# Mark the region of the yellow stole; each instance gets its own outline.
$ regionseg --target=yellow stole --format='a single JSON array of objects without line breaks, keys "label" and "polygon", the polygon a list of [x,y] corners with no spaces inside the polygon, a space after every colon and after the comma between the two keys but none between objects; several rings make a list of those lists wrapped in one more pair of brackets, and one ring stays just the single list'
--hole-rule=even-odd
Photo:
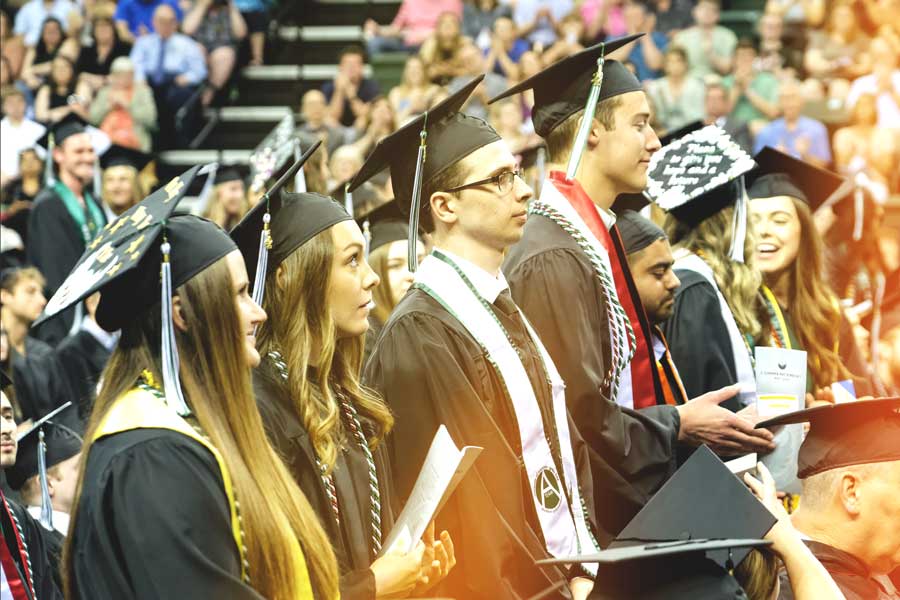
[{"label": "yellow stole", "polygon": [[[242,534],[235,502],[235,497],[230,472],[220,452],[162,400],[156,396],[139,388],[135,388],[125,394],[115,402],[102,421],[94,434],[92,442],[111,435],[137,429],[165,429],[178,432],[194,440],[209,450],[215,458],[218,464],[229,505],[233,538],[240,556],[243,545]],[[294,568],[301,582],[301,593],[298,600],[313,600],[314,596],[304,555],[298,541],[291,535],[292,555],[294,559]],[[243,581],[247,581],[246,565],[242,560],[241,575]]]}]

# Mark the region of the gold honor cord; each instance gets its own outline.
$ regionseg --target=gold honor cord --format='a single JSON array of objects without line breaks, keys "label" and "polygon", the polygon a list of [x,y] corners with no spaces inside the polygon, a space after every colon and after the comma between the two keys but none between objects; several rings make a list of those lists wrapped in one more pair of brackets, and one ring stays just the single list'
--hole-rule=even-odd
[{"label": "gold honor cord", "polygon": [[587,141],[594,115],[599,99],[603,78],[603,72],[605,48],[605,44],[601,49],[601,54],[597,61],[597,69],[592,79],[591,89],[586,103],[584,112],[568,163],[566,173],[566,179],[571,181],[575,178]]}]

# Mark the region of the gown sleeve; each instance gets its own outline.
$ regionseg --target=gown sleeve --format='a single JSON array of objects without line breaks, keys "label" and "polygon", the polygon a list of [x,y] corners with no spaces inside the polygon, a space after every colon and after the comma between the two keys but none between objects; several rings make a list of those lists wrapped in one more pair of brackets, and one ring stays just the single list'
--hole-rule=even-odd
[{"label": "gown sleeve", "polygon": [[[705,281],[700,281],[684,284],[694,276],[689,272],[679,270],[677,274],[685,286],[677,291],[672,316],[662,325],[672,356],[688,397],[693,398],[735,383],[737,379],[732,346],[726,325],[721,315],[721,309],[715,289]],[[741,407],[737,396],[720,404],[736,413]]]},{"label": "gown sleeve", "polygon": [[60,561],[62,550],[62,541],[58,533],[45,530],[24,508],[13,505],[12,509],[15,513],[21,527],[24,540],[28,548],[28,553],[36,597],[41,600],[63,600],[60,571]]},{"label": "gown sleeve", "polygon": [[78,553],[76,571],[81,583],[97,588],[82,596],[97,600],[120,597],[122,592],[135,599],[191,598],[227,598],[237,600],[260,600],[261,596],[241,581],[239,554],[232,534],[230,512],[218,465],[212,455],[197,443],[177,433],[143,442],[126,449],[113,458],[101,480],[101,489],[95,497],[100,506],[91,513],[92,523],[77,533],[94,540]]}]

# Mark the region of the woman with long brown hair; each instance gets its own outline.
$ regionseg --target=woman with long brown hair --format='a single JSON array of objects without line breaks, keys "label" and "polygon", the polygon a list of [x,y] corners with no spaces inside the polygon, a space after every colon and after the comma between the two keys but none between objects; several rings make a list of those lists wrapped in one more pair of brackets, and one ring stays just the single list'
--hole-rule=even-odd
[{"label": "woman with long brown hair", "polygon": [[[347,599],[403,597],[426,588],[453,566],[452,544],[445,531],[440,542],[433,542],[433,530],[409,552],[380,555],[381,544],[393,525],[390,470],[384,440],[393,425],[392,414],[379,396],[359,383],[372,292],[380,280],[365,261],[365,240],[359,227],[336,201],[320,194],[284,194],[278,199],[260,203],[232,233],[241,248],[254,278],[264,277],[264,306],[270,319],[258,330],[262,364],[254,373],[254,389],[267,432],[319,516],[335,548],[341,571],[341,597]],[[271,217],[271,250],[262,262],[259,257],[260,237],[267,215]],[[266,264],[266,272],[256,272],[252,266]]]},{"label": "woman with long brown hair", "polygon": [[252,396],[249,369],[260,361],[252,332],[267,316],[248,294],[247,277],[239,251],[227,235],[214,224],[193,216],[169,216],[197,169],[149,197],[107,226],[45,310],[49,316],[97,289],[103,292],[96,319],[107,330],[121,329],[121,337],[103,375],[103,382],[85,433],[84,460],[63,561],[67,598],[208,598],[337,599],[336,566],[329,544],[309,505],[266,439]]},{"label": "woman with long brown hair", "polygon": [[769,316],[771,346],[806,350],[809,372],[807,387],[810,391],[828,386],[839,380],[852,379],[859,392],[868,393],[868,371],[853,337],[853,331],[825,277],[823,242],[815,226],[812,214],[842,183],[842,177],[807,164],[767,146],[754,158],[760,166],[757,176],[748,189],[752,214],[757,235],[756,262],[763,276],[762,299]]}]

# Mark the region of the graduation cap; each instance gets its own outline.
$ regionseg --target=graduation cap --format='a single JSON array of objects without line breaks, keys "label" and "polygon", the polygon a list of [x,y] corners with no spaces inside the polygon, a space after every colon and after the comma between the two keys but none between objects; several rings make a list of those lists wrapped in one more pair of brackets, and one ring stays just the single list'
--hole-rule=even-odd
[{"label": "graduation cap", "polygon": [[[491,99],[490,103],[530,89],[534,89],[534,105],[532,111],[532,120],[537,134],[545,138],[558,126],[574,114],[583,109],[586,115],[593,115],[599,102],[625,93],[643,90],[637,78],[621,62],[605,59],[605,55],[645,35],[640,33],[600,43],[559,61]],[[591,119],[583,119],[574,143],[566,174],[568,179],[574,178],[591,127]]]},{"label": "graduation cap", "polygon": [[681,222],[694,227],[725,208],[734,204],[735,208],[732,226],[731,259],[740,262],[744,262],[744,244],[746,233],[747,211],[743,176],[757,165],[752,158],[721,128],[711,125],[694,131],[673,141],[656,152],[651,159],[648,175],[648,184],[645,194],[662,208],[670,212]]},{"label": "graduation cap", "polygon": [[400,210],[397,202],[391,199],[365,214],[357,218],[368,244],[368,253],[372,252],[378,248],[396,241],[409,239],[409,225]]},{"label": "graduation cap", "polygon": [[[752,493],[707,446],[700,446],[647,503],[644,507],[626,526],[612,543],[612,547],[639,541],[730,538],[762,538],[771,528],[777,520]],[[713,558],[726,567],[729,560],[736,566],[745,558],[747,551],[738,551],[729,556],[716,553]]]},{"label": "graduation cap", "polygon": [[629,255],[641,251],[659,239],[668,239],[664,231],[655,223],[632,210],[625,210],[617,214],[616,224],[622,239],[625,252]]},{"label": "graduation cap", "polygon": [[235,164],[231,164],[229,165],[219,166],[216,171],[215,176],[213,179],[215,185],[217,185],[233,181],[244,181],[249,173],[249,167],[245,165]]},{"label": "graduation cap", "polygon": [[183,416],[191,413],[185,402],[178,377],[179,362],[172,321],[171,298],[175,289],[236,248],[226,233],[210,221],[189,215],[171,215],[202,167],[196,166],[167,184],[105,226],[88,246],[72,271],[47,304],[37,324],[64,310],[97,291],[102,291],[96,315],[98,324],[109,332],[117,330],[157,303],[161,303],[162,341],[162,376],[166,400]]},{"label": "graduation cap", "polygon": [[465,102],[485,76],[479,75],[428,111],[410,121],[394,133],[380,141],[350,184],[348,191],[352,191],[384,169],[390,167],[395,197],[401,210],[409,214],[410,250],[408,260],[414,272],[416,264],[415,237],[418,233],[421,189],[422,181],[430,180],[478,149],[501,139],[495,130],[483,120],[459,112]]},{"label": "graduation cap", "polygon": [[50,125],[41,137],[37,139],[37,144],[51,151],[53,145],[61,145],[68,137],[87,132],[88,122],[77,114],[73,112],[70,112],[60,120]]},{"label": "graduation cap", "polygon": [[758,167],[747,176],[748,195],[750,199],[783,196],[793,197],[808,204],[813,212],[817,209],[843,185],[844,178],[830,171],[816,167],[792,156],[767,146],[754,156]]},{"label": "graduation cap", "polygon": [[17,438],[18,449],[16,462],[13,466],[5,470],[7,481],[12,489],[18,491],[32,477],[39,476],[41,488],[41,512],[40,523],[49,530],[53,530],[52,515],[52,507],[47,479],[47,470],[60,463],[78,454],[82,448],[83,439],[70,429],[50,420],[72,406],[72,402],[67,402],[37,421],[32,427]]},{"label": "graduation cap", "polygon": [[746,595],[738,582],[730,573],[707,555],[712,552],[732,554],[736,549],[745,555],[750,549],[768,546],[771,542],[760,539],[723,539],[719,538],[660,541],[619,546],[586,555],[540,560],[536,564],[597,563],[598,569],[593,589],[588,597],[592,600],[672,600],[723,599],[746,600]]},{"label": "graduation cap", "polygon": [[781,425],[808,422],[811,426],[798,452],[798,477],[802,479],[837,467],[900,460],[900,396],[824,405],[785,414],[757,424],[756,428],[768,428]]},{"label": "graduation cap", "polygon": [[276,193],[298,171],[322,142],[317,141],[266,193],[257,205],[253,207],[231,231],[230,235],[243,254],[249,278],[253,283],[253,300],[262,305],[266,276],[298,248],[321,232],[335,224],[352,218],[341,205],[328,196],[312,193]]},{"label": "graduation cap", "polygon": [[117,144],[112,144],[100,158],[100,165],[103,170],[116,166],[128,166],[132,167],[139,172],[152,160],[153,156],[139,150],[121,146]]}]

